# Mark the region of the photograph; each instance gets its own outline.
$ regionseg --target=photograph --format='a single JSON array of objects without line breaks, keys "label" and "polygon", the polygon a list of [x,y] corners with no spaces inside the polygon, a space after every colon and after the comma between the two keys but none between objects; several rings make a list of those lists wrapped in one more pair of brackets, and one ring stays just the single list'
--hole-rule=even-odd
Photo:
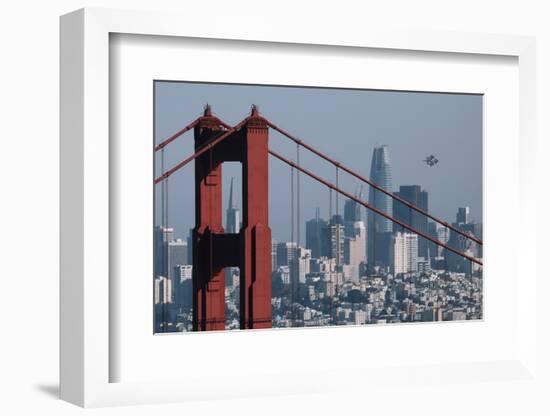
[{"label": "photograph", "polygon": [[291,328],[483,320],[483,95],[421,91],[401,91],[172,81],[154,80],[154,92],[154,179],[154,239],[153,308],[155,333],[278,328]]}]

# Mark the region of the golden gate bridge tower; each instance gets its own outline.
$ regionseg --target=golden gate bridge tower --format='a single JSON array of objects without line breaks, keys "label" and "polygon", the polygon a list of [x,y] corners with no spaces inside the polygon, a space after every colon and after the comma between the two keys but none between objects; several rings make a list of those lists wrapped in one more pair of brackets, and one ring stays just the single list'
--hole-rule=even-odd
[{"label": "golden gate bridge tower", "polygon": [[[240,268],[240,328],[271,328],[271,232],[268,223],[268,128],[266,120],[262,118],[254,106],[251,115],[238,131],[234,131],[221,143],[195,159],[195,227],[193,231],[193,330],[223,330],[225,326],[225,294],[224,267],[236,267]],[[222,166],[224,162],[241,162],[243,175],[243,226],[239,233],[231,234],[225,233],[222,224]],[[196,151],[224,133],[221,121],[212,115],[209,105],[194,129]]]}]

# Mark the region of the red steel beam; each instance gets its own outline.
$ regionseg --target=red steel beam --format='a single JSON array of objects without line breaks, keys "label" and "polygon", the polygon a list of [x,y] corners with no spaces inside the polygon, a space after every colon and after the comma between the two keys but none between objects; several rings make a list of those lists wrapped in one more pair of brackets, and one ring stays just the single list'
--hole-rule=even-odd
[{"label": "red steel beam", "polygon": [[192,122],[188,125],[163,141],[155,147],[155,152],[159,151],[183,134],[188,131],[195,127],[198,124],[199,120],[198,118]]},{"label": "red steel beam", "polygon": [[[179,137],[196,126],[198,124],[199,120],[200,119],[196,119],[188,125],[163,141],[163,142],[159,143],[155,148],[155,152],[156,152],[162,149]],[[219,125],[227,129],[231,129],[231,126],[220,120],[219,121]]]},{"label": "red steel beam", "polygon": [[269,121],[268,122],[269,126],[291,140],[332,164],[358,179],[366,183],[381,192],[387,195],[414,210],[453,231],[471,240],[480,245],[483,244],[482,240],[468,234],[454,227],[445,221],[441,220],[407,201],[386,190],[375,183],[343,165],[339,162],[333,159],[327,155],[317,150],[291,134]]},{"label": "red steel beam", "polygon": [[447,245],[428,235],[420,232],[407,224],[394,218],[388,214],[372,206],[366,202],[339,188],[333,184],[321,178],[310,171],[270,149],[269,153],[290,166],[295,168],[319,182],[328,187],[348,198],[353,200],[370,210],[422,237],[425,238],[433,243],[446,249],[481,266],[484,264],[479,260]]},{"label": "red steel beam", "polygon": [[221,135],[214,139],[204,145],[192,155],[182,161],[169,170],[164,173],[153,181],[155,185],[161,182],[192,161],[204,153],[209,150],[228,137],[233,133],[241,128],[251,117],[247,117],[234,127],[233,127],[226,131]]}]

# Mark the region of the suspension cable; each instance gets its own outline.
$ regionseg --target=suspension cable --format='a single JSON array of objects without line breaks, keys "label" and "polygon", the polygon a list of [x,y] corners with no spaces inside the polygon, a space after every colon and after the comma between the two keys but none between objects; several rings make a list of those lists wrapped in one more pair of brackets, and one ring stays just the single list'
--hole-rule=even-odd
[{"label": "suspension cable", "polygon": [[173,141],[182,135],[196,126],[199,122],[199,117],[192,122],[188,125],[182,129],[178,131],[160,143],[154,148],[155,152],[161,150]]},{"label": "suspension cable", "polygon": [[338,167],[344,171],[377,190],[404,204],[414,210],[434,221],[458,233],[480,245],[484,244],[483,241],[456,228],[447,222],[440,219],[421,209],[400,197],[378,185],[365,177],[341,164],[327,155],[321,152],[269,121],[267,121],[268,126],[274,129],[284,136],[310,151],[321,158]]},{"label": "suspension cable", "polygon": [[391,221],[392,222],[402,226],[408,230],[421,236],[434,243],[447,249],[452,252],[477,264],[482,265],[484,264],[478,259],[461,252],[460,251],[440,242],[432,237],[422,232],[417,230],[403,222],[394,218],[385,212],[358,198],[349,193],[338,188],[333,184],[321,178],[305,168],[295,164],[295,163],[274,151],[269,149],[269,153],[290,166],[294,167],[310,177],[348,198],[364,206],[375,213]]},{"label": "suspension cable", "polygon": [[[188,131],[194,128],[201,121],[199,120],[203,117],[199,117],[189,124],[164,140],[155,147],[155,152],[161,150],[169,144]],[[231,129],[231,126],[230,126],[221,120],[217,119],[218,125],[226,129]]]},{"label": "suspension cable", "polygon": [[240,122],[240,123],[228,130],[224,132],[219,136],[210,140],[202,146],[193,154],[176,165],[172,168],[165,172],[160,176],[154,180],[154,184],[158,184],[195,159],[224,140],[228,138],[231,134],[238,130],[248,122],[251,117],[247,117]]}]

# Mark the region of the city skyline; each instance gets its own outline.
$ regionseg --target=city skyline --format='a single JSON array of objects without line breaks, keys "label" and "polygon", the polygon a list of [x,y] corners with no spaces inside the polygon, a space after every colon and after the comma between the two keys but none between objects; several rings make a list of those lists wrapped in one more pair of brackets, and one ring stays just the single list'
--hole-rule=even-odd
[{"label": "city skyline", "polygon": [[[196,117],[206,102],[211,103],[214,113],[230,124],[235,123],[243,117],[251,104],[258,104],[261,112],[306,142],[315,146],[368,177],[373,149],[381,145],[388,145],[393,165],[393,192],[399,191],[399,185],[421,184],[432,196],[431,213],[451,223],[458,205],[469,205],[472,217],[480,222],[482,213],[481,136],[482,97],[478,95],[442,94],[359,90],[342,90],[244,85],[155,82],[155,138],[156,144]],[[169,215],[172,225],[183,233],[194,224],[194,207],[189,198],[193,191],[191,176],[184,171],[170,177],[171,195],[170,214],[179,209],[178,216]],[[320,207],[322,216],[328,219],[328,192],[301,174],[301,228],[305,226],[304,219]],[[290,197],[288,193],[270,194],[270,220],[275,238],[282,240],[290,237],[284,234],[290,223]],[[242,182],[240,168],[237,163],[224,163],[223,206],[227,205],[231,177],[234,181],[235,197],[240,207]],[[279,161],[271,159],[269,163],[270,177],[270,188],[290,188],[290,175]],[[165,156],[165,167],[171,167],[192,151],[192,140],[182,139],[171,144],[172,148]],[[296,150],[273,131],[270,135],[270,146],[295,160]],[[326,171],[326,179],[335,182],[334,174],[305,151],[300,156],[305,166]],[[361,185],[347,175],[340,175],[339,181],[352,193]],[[422,161],[433,152],[441,162],[431,168]],[[158,154],[155,172],[159,173],[160,161]],[[353,145],[352,150],[345,151],[347,144]],[[366,197],[370,189],[363,189]],[[299,122],[298,115],[305,119]],[[342,197],[339,208],[343,208]],[[462,194],[467,200],[459,199]]]},{"label": "city skyline", "polygon": [[[271,260],[273,323],[273,328],[336,325],[354,325],[465,320],[483,318],[482,301],[483,287],[481,270],[459,256],[432,249],[432,255],[426,243],[426,257],[421,257],[421,242],[425,239],[397,225],[389,235],[390,239],[377,243],[389,245],[379,248],[388,252],[386,264],[382,261],[372,273],[367,272],[366,227],[357,203],[349,198],[344,205],[344,216],[334,214],[330,221],[324,221],[316,209],[315,217],[306,221],[306,243],[304,248],[293,241],[272,241]],[[168,277],[160,276],[155,277],[155,332],[191,331],[192,286],[192,260],[183,260],[189,252],[186,242],[174,237],[174,228],[156,228],[157,240],[165,244]],[[240,268],[225,268],[225,330],[239,329],[239,298]],[[427,222],[421,230],[444,243],[480,259],[481,250],[454,232],[434,222]],[[453,227],[481,238],[481,223],[472,222],[467,207],[458,207]],[[418,185],[401,187],[398,196],[424,209],[428,206],[428,194]],[[240,210],[231,196],[225,211],[227,232],[239,232]],[[394,217],[401,215],[406,224],[418,226],[424,224],[416,217],[403,215],[404,206],[398,202],[391,207]],[[452,299],[458,296],[459,301],[444,302],[440,301],[442,291]],[[330,299],[329,303],[323,302],[323,298]],[[442,227],[447,233],[439,233]],[[180,253],[172,252],[176,247]]]},{"label": "city skyline", "polygon": [[[392,231],[388,243],[388,263],[369,276],[367,271],[365,223],[361,220],[352,222],[355,228],[348,232],[345,218],[335,214],[331,221],[324,221],[318,238],[332,243],[321,243],[321,253],[314,257],[308,243],[301,247],[294,241],[272,241],[272,275],[274,288],[273,327],[319,326],[330,325],[352,325],[481,319],[483,288],[481,268],[452,253],[442,255],[436,254],[424,260],[419,254],[419,242],[424,238],[407,231]],[[177,265],[177,282],[163,276],[155,278],[155,305],[173,305],[184,310],[191,309],[192,264]],[[227,268],[225,274],[227,319],[225,329],[238,329],[239,268]],[[440,283],[436,284],[434,301],[419,305],[414,302],[416,290],[433,291],[434,279],[443,281],[453,293],[466,301],[439,302],[441,291]],[[470,207],[458,207],[453,226],[481,238],[481,223],[472,222],[468,215]],[[336,315],[330,317],[311,306],[304,291],[307,286],[318,296],[323,294],[331,298],[329,312]],[[471,255],[481,259],[481,251],[471,253],[472,244],[465,244],[465,240],[452,231],[442,238],[436,234],[432,235],[454,248],[460,247]],[[386,291],[371,304],[386,306],[377,309],[365,300],[357,302],[345,301],[352,296],[357,300],[358,292],[367,292],[375,286]],[[170,247],[182,243],[171,228],[162,230],[157,228],[157,235],[174,239],[166,241],[168,252],[168,266],[176,264],[175,255],[170,255]],[[156,312],[157,317],[178,319],[163,309]],[[225,210],[228,217],[240,209],[230,203]],[[353,200],[347,200],[348,213],[356,212]],[[316,284],[322,281],[320,275],[327,279],[318,293]],[[358,238],[363,238],[357,250],[352,249]],[[189,248],[185,247],[179,257],[182,258]],[[156,327],[158,332],[164,332],[160,327]],[[322,219],[317,216],[309,221]],[[183,331],[174,327],[171,331]],[[462,288],[458,293],[457,284]]]},{"label": "city skyline", "polygon": [[[371,155],[359,155],[366,175],[376,188],[350,174],[347,169],[360,152],[342,142],[335,149],[335,153],[347,152],[330,169],[320,170],[318,162],[291,136],[295,143],[274,140],[278,133],[288,135],[252,104],[250,114],[235,131],[229,128],[207,104],[192,127],[194,138],[185,143],[191,150],[212,149],[194,159],[195,167],[160,177],[155,196],[155,256],[154,295],[156,332],[371,324],[482,319],[483,313],[482,248],[482,222],[476,218],[469,202],[477,203],[481,212],[481,177],[468,180],[472,160],[482,161],[476,149],[481,143],[481,125],[469,146],[461,142],[469,157],[458,161],[460,174],[439,195],[432,190],[445,181],[453,163],[439,164],[447,159],[445,153],[437,152],[437,162],[428,164],[435,156],[417,160],[412,151],[410,134],[403,136],[400,144],[375,143]],[[156,157],[156,178],[173,165],[170,159],[181,158],[181,148],[170,147],[167,153],[162,146]],[[437,214],[434,209],[451,203],[454,220]],[[333,102],[333,96],[349,90],[321,90],[325,102]],[[193,179],[192,186],[182,187],[181,178]],[[405,169],[401,164],[401,153],[409,153]],[[271,94],[280,88],[255,87]],[[470,185],[477,189],[473,196],[464,192]],[[224,144],[205,147],[207,143],[220,141],[226,137]],[[401,184],[402,176],[408,168],[413,170]],[[324,201],[314,203],[320,190]],[[376,91],[383,97],[397,93]],[[398,93],[420,97],[426,96],[418,93]],[[324,144],[308,142],[316,149]],[[293,93],[311,90],[294,88]],[[464,96],[448,97],[451,102]],[[416,123],[427,123],[421,117]]]}]

